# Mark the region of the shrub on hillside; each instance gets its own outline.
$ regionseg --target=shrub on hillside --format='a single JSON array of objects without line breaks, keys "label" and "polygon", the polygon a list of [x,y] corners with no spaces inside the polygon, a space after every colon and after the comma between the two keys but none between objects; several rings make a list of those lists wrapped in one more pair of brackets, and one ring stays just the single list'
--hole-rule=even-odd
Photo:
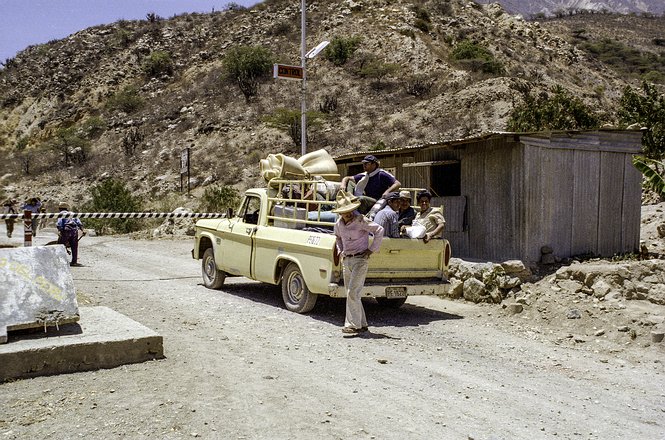
[{"label": "shrub on hillside", "polygon": [[[141,200],[133,195],[123,182],[113,179],[108,179],[90,189],[91,201],[85,204],[82,209],[87,212],[137,212],[141,211]],[[125,218],[123,219],[89,219],[86,223],[87,227],[95,229],[96,232],[101,235],[117,233],[127,233],[139,230],[143,228],[142,220],[138,219]]]},{"label": "shrub on hillside", "polygon": [[337,94],[328,94],[323,96],[322,100],[319,104],[319,111],[327,114],[334,113],[338,108],[338,98]]},{"label": "shrub on hillside", "polygon": [[270,78],[274,61],[274,57],[268,49],[258,46],[254,47],[244,46],[239,46],[229,50],[223,61],[226,77],[237,84],[244,96],[247,102],[258,93],[258,86],[260,81]]},{"label": "shrub on hillside", "polygon": [[[279,129],[290,136],[296,147],[301,144],[301,116],[302,114],[300,110],[283,108],[278,108],[270,115],[263,118],[263,121],[270,127]],[[321,120],[324,116],[320,112],[312,111],[306,112],[306,137],[310,128],[321,124]]]},{"label": "shrub on hillside", "polygon": [[431,29],[430,16],[427,10],[417,5],[416,5],[411,8],[415,15],[414,27],[415,27],[423,32],[428,33]]},{"label": "shrub on hillside", "polygon": [[590,129],[597,128],[600,124],[599,120],[594,114],[591,109],[578,98],[574,97],[562,87],[557,85],[551,89],[550,93],[541,93],[536,96],[529,92],[525,93],[524,101],[520,106],[515,106],[510,115],[507,125],[508,131],[523,132],[549,130],[584,129]]},{"label": "shrub on hillside", "polygon": [[[586,51],[594,58],[610,66],[622,74],[634,77],[641,77],[651,82],[664,82],[665,76],[665,54],[657,54],[646,52],[641,52],[616,40],[608,39],[593,41],[581,41],[578,46]],[[648,74],[648,78],[644,76]]]},{"label": "shrub on hillside", "polygon": [[143,64],[143,70],[146,76],[150,78],[156,78],[165,75],[169,76],[173,74],[174,70],[173,62],[169,53],[162,51],[153,51]]},{"label": "shrub on hillside", "polygon": [[324,58],[333,63],[334,65],[339,66],[344,65],[358,48],[362,40],[360,36],[348,37],[350,38],[338,37],[334,37],[326,48],[323,53]]},{"label": "shrub on hillside", "polygon": [[223,213],[229,208],[237,209],[237,204],[239,203],[240,197],[237,189],[231,186],[224,186],[214,185],[206,188],[203,195],[200,200],[199,209],[200,212],[215,213]]},{"label": "shrub on hillside", "polygon": [[428,75],[421,74],[417,74],[410,77],[406,78],[404,87],[407,93],[415,97],[421,97],[427,95],[430,91],[434,83],[434,79]]},{"label": "shrub on hillside", "polygon": [[478,44],[472,42],[468,40],[464,40],[456,45],[453,50],[451,55],[452,59],[467,67],[474,72],[481,72],[491,74],[502,74],[504,70],[503,66],[488,49]]},{"label": "shrub on hillside", "polygon": [[142,108],[144,104],[144,99],[140,96],[136,87],[131,86],[127,86],[117,92],[108,99],[106,103],[106,109],[120,111],[130,114]]}]

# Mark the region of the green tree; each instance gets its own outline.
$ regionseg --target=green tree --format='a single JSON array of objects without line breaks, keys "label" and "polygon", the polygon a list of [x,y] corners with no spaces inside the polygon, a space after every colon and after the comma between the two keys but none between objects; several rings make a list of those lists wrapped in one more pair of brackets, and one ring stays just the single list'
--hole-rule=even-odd
[{"label": "green tree", "polygon": [[662,159],[665,155],[665,96],[659,93],[654,85],[644,81],[641,90],[635,90],[629,86],[624,89],[624,92],[620,100],[620,107],[618,113],[619,121],[622,126],[628,126],[636,123],[645,128],[642,139],[643,151],[648,158],[657,159]]},{"label": "green tree", "polygon": [[326,48],[323,53],[324,58],[331,62],[336,66],[340,66],[346,63],[348,60],[359,47],[362,40],[361,37],[355,36],[347,38],[339,37],[334,37]]},{"label": "green tree", "polygon": [[90,144],[89,140],[82,136],[79,129],[75,125],[68,127],[63,127],[58,129],[54,137],[50,139],[49,144],[52,149],[61,156],[64,166],[68,166],[72,164],[81,164],[86,161]]},{"label": "green tree", "polygon": [[644,175],[645,179],[644,186],[660,195],[661,198],[665,198],[665,163],[663,162],[644,157],[637,156],[633,158],[633,165]]},{"label": "green tree", "polygon": [[[300,145],[301,137],[301,110],[282,108],[278,108],[270,115],[263,118],[264,121],[269,127],[276,128],[288,134],[296,146]],[[325,116],[321,113],[316,111],[308,111],[306,114],[306,131],[309,132],[309,128],[317,126],[321,124],[321,119]]]},{"label": "green tree", "polygon": [[237,189],[231,186],[222,185],[224,186],[215,185],[206,188],[203,195],[200,200],[199,209],[202,212],[218,213],[225,212],[229,208],[236,208],[237,204],[239,203],[240,197]]},{"label": "green tree", "polygon": [[[85,204],[83,210],[90,212],[137,212],[141,211],[141,199],[132,195],[131,191],[127,188],[123,182],[113,179],[108,179],[90,189],[91,201]],[[141,229],[141,220],[128,218],[122,219],[92,219],[88,220],[88,226],[95,229],[98,234],[127,233]]]},{"label": "green tree", "polygon": [[15,157],[20,161],[21,167],[22,172],[26,175],[30,175],[30,167],[32,159],[32,152],[29,146],[29,139],[25,136],[21,136],[17,141],[14,149]]},{"label": "green tree", "polygon": [[270,77],[274,58],[270,51],[260,46],[253,47],[245,46],[241,46],[230,49],[224,58],[223,65],[227,78],[237,84],[244,96],[247,102],[258,93],[259,82]]},{"label": "green tree", "polygon": [[550,93],[542,93],[535,97],[531,92],[526,92],[522,104],[513,108],[507,124],[507,130],[518,132],[549,130],[584,129],[598,128],[600,123],[589,107],[584,104],[579,98],[574,97],[562,87],[558,85],[552,88]]},{"label": "green tree", "polygon": [[92,116],[84,121],[81,125],[80,131],[83,136],[88,139],[93,139],[99,137],[107,128],[107,123],[101,118],[97,116]]}]

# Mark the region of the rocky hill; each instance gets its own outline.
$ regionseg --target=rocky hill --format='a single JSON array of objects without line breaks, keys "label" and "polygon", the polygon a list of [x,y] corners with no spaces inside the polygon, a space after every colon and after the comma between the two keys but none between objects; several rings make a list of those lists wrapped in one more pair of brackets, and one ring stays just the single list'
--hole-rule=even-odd
[{"label": "rocky hill", "polygon": [[[297,110],[301,107],[299,82],[268,79],[261,83],[257,95],[247,102],[236,85],[224,77],[223,61],[231,49],[241,46],[260,46],[269,50],[280,63],[299,64],[300,12],[298,3],[270,0],[247,10],[239,8],[208,14],[189,14],[166,19],[153,16],[141,21],[124,21],[83,30],[64,39],[25,49],[0,70],[0,150],[5,159],[0,164],[4,193],[22,198],[35,193],[49,200],[67,199],[75,205],[85,202],[90,187],[109,175],[126,181],[134,192],[156,202],[179,190],[179,158],[182,148],[191,147],[193,194],[200,194],[202,185],[214,182],[245,188],[258,182],[258,161],[269,153],[299,154],[300,146],[286,133],[265,122],[280,108]],[[432,0],[415,3],[402,0],[327,0],[308,3],[308,49],[323,40],[357,38],[360,46],[346,64],[336,65],[321,55],[308,63],[307,109],[321,111],[319,123],[308,128],[308,150],[326,148],[333,154],[362,149],[394,148],[473,135],[493,130],[505,130],[508,115],[525,90],[544,91],[558,83],[596,109],[603,121],[613,123],[618,100],[625,85],[638,82],[639,78],[622,76],[578,48],[570,26],[526,21],[507,13],[497,4],[483,6],[467,0]],[[475,65],[452,59],[453,49],[466,40],[488,50],[498,68],[485,74]],[[384,74],[362,70],[369,63],[384,69]],[[640,25],[634,21],[626,27],[639,31]]]},{"label": "rocky hill", "polygon": [[[564,14],[570,11],[578,11],[582,10],[608,13],[629,14],[650,14],[659,15],[665,13],[665,3],[659,0],[605,0],[601,1],[595,0],[533,0],[529,1],[517,0],[501,0],[495,3],[501,4],[505,9],[511,13],[523,15],[525,17],[531,17],[542,14],[547,16]],[[490,3],[495,2],[494,0],[482,0],[478,3]]]}]

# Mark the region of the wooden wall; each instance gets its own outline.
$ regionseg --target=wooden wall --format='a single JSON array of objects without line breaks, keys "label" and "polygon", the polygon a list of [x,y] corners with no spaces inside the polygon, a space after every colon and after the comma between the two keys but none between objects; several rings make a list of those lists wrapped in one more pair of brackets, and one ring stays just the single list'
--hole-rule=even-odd
[{"label": "wooden wall", "polygon": [[[641,133],[637,131],[591,131],[584,132],[525,135],[505,134],[403,150],[386,154],[376,153],[384,168],[395,168],[396,176],[404,187],[430,187],[430,170],[426,167],[402,167],[405,163],[459,160],[461,165],[461,197],[434,197],[432,205],[444,207],[447,224],[445,236],[451,243],[454,256],[471,260],[501,261],[511,259],[539,261],[543,245],[551,246],[557,256],[564,257],[589,253],[605,256],[637,250],[639,246],[641,175],[632,165],[632,156],[641,150]],[[338,162],[341,175],[346,176],[349,164],[360,163],[361,154]]]},{"label": "wooden wall", "polygon": [[549,139],[536,139],[523,137],[525,197],[524,214],[524,227],[522,231],[523,259],[530,261],[539,261],[541,246],[547,245],[553,248],[555,255],[565,257],[589,253],[608,257],[618,253],[636,251],[639,247],[639,232],[641,209],[641,175],[632,165],[632,155],[639,152],[642,143],[633,134],[603,133],[593,136],[586,132],[584,136],[556,137]]}]

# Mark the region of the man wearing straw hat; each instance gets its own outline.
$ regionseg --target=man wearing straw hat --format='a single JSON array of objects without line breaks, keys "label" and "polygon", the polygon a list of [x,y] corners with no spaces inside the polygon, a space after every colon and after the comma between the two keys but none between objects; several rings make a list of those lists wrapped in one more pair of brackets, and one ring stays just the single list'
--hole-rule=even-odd
[{"label": "man wearing straw hat", "polygon": [[[341,189],[337,195],[337,208],[332,211],[340,215],[340,217],[335,224],[334,229],[337,250],[343,258],[343,275],[347,298],[345,322],[342,332],[348,335],[356,335],[369,329],[361,299],[361,295],[368,268],[368,260],[371,254],[378,251],[384,234],[384,228],[355,211],[360,204],[357,197]],[[374,235],[370,246],[369,234]]]}]

